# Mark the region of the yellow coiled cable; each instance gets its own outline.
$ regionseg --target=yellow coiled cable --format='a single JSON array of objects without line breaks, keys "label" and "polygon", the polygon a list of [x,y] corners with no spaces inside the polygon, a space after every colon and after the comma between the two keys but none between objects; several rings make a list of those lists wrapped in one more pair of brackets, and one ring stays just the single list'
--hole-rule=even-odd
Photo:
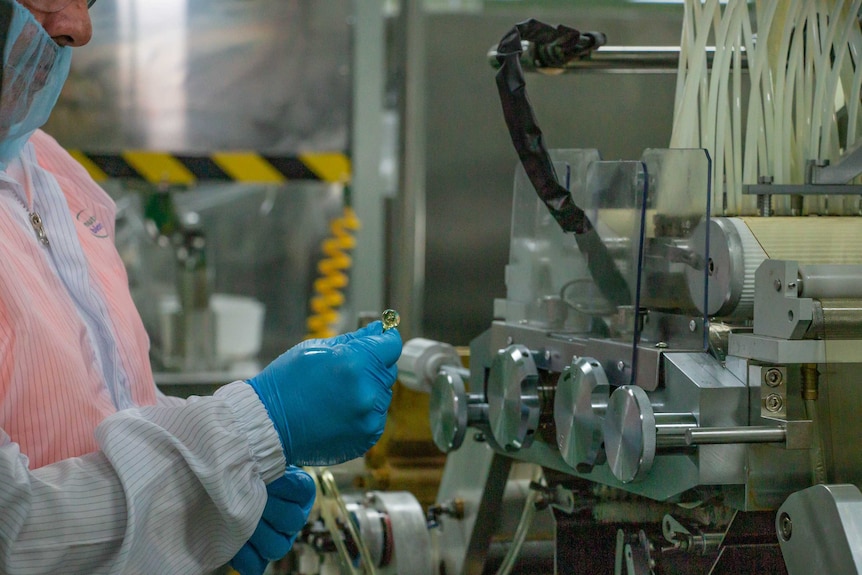
[{"label": "yellow coiled cable", "polygon": [[360,227],[360,221],[351,207],[346,206],[341,216],[330,222],[330,236],[321,243],[321,250],[324,256],[317,266],[319,276],[313,284],[314,297],[310,301],[311,314],[307,321],[308,332],[306,339],[331,337],[337,334],[340,317],[339,310],[345,302],[343,291],[349,283],[347,272],[353,264],[349,253],[356,245],[355,233]]}]

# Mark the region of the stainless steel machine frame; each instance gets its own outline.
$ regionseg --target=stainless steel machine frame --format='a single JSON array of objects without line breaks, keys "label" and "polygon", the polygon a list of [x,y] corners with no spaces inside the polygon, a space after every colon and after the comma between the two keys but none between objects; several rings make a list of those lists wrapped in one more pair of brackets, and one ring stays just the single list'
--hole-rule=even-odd
[{"label": "stainless steel machine frame", "polygon": [[[432,424],[438,446],[449,454],[437,505],[461,504],[464,514],[439,519],[440,559],[447,573],[483,573],[497,524],[495,517],[512,463],[538,464],[545,470],[545,485],[537,485],[557,522],[554,544],[555,573],[604,573],[614,563],[617,573],[705,572],[859,572],[859,521],[850,518],[858,503],[862,467],[853,430],[862,408],[852,388],[862,355],[858,262],[824,263],[800,248],[800,260],[777,259],[752,248],[748,237],[759,233],[764,247],[770,245],[757,222],[709,217],[709,206],[686,200],[709,190],[703,156],[654,150],[637,162],[603,163],[595,151],[553,152],[557,170],[597,224],[632,292],[632,306],[608,307],[572,239],[554,227],[520,175],[516,177],[511,257],[506,271],[508,295],[495,305],[497,320],[470,344],[470,372],[450,361],[425,375],[432,391]],[[784,222],[817,240],[807,217]],[[822,505],[826,514],[822,528],[814,516]],[[852,218],[844,224],[860,226],[860,220]]]}]

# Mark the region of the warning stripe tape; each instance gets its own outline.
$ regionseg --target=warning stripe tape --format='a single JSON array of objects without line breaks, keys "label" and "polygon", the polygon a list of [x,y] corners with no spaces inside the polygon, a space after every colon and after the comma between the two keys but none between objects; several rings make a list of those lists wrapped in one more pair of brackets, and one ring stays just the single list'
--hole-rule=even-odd
[{"label": "warning stripe tape", "polygon": [[259,183],[281,183],[293,180],[313,180],[336,183],[345,183],[350,180],[351,170],[350,160],[345,154],[336,152],[306,153],[293,157],[263,155],[251,152],[220,152],[207,155],[184,155],[150,151],[125,151],[119,154],[100,154],[71,150],[71,154],[77,159],[97,182],[115,178],[144,180],[154,184],[167,184],[188,185],[207,180]]}]

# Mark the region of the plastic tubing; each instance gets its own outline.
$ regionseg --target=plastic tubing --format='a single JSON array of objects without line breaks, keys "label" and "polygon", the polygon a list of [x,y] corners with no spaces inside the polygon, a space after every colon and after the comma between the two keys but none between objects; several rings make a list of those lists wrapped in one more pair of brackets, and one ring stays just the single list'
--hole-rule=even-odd
[{"label": "plastic tubing", "polygon": [[[809,150],[809,132],[811,128],[811,118],[814,87],[815,83],[814,74],[814,58],[810,57],[803,60],[802,53],[812,54],[816,51],[813,40],[816,34],[809,29],[808,34],[799,34],[797,50],[793,57],[800,65],[800,73],[802,77],[798,91],[798,99],[797,104],[798,108],[796,124],[797,128],[796,147],[795,153],[804,171],[806,160],[814,158]],[[806,7],[802,13],[809,12]]]},{"label": "plastic tubing", "polygon": [[816,2],[810,0],[806,4],[805,12],[806,22],[806,40],[804,49],[807,56],[806,64],[810,67],[810,79],[811,83],[809,87],[811,100],[808,111],[810,115],[805,136],[804,153],[808,159],[816,159],[817,151],[814,147],[815,138],[813,134],[813,117],[814,97],[819,70],[819,59],[820,45],[819,38],[820,34],[819,21],[816,17]]},{"label": "plastic tubing", "polygon": [[[802,24],[797,24],[786,59],[780,60],[785,72],[783,88],[782,115],[777,117],[776,125],[781,131],[776,136],[778,140],[780,163],[776,170],[775,178],[778,183],[789,183],[795,181],[792,169],[799,162],[793,159],[800,156],[801,143],[800,139],[805,137],[810,116],[806,102],[806,92],[810,87],[805,80],[806,68],[804,34],[798,33]],[[805,13],[801,10],[800,15]]]},{"label": "plastic tubing", "polygon": [[727,103],[721,107],[725,109],[725,139],[726,171],[728,184],[727,192],[729,197],[733,197],[738,214],[741,207],[741,186],[742,156],[741,147],[742,139],[741,116],[741,55],[743,22],[750,19],[747,2],[736,2],[731,22],[728,32],[727,42],[730,46],[731,51],[728,63],[729,70],[728,76],[725,80],[726,86],[721,95]]},{"label": "plastic tubing", "polygon": [[849,46],[855,67],[849,95],[847,99],[848,115],[847,148],[851,148],[856,142],[858,128],[860,102],[862,87],[862,56],[862,30],[858,27],[854,27],[852,31]]},{"label": "plastic tubing", "polygon": [[[497,575],[509,575],[514,567],[524,542],[532,524],[536,511],[536,502],[538,498],[538,490],[531,489],[527,496],[512,542],[497,572]],[[537,483],[541,481],[543,473],[541,466],[536,465],[532,477],[532,482]]]},{"label": "plastic tubing", "polygon": [[[832,11],[827,21],[821,25],[821,40],[820,51],[818,55],[816,85],[812,117],[811,148],[816,154],[816,159],[821,160],[826,159],[824,156],[823,123],[826,107],[832,108],[833,102],[827,102],[827,86],[831,68],[830,64],[831,48],[834,44],[838,26],[834,25],[838,20],[844,4],[843,0],[836,0]],[[818,23],[821,23],[825,15],[819,12]],[[825,37],[822,32],[825,27]]]},{"label": "plastic tubing", "polygon": [[755,43],[749,20],[743,20],[743,36],[749,58],[750,92],[746,125],[745,155],[743,177],[744,183],[756,183],[760,173],[759,162],[766,170],[766,138],[764,120],[764,94],[771,99],[770,79],[768,65],[768,46],[772,31],[772,22],[778,6],[778,0],[770,0],[757,15],[757,43]]},{"label": "plastic tubing", "polygon": [[[703,102],[707,78],[705,49],[710,29],[709,23],[710,17],[718,6],[718,0],[708,0],[702,8],[698,0],[691,0],[691,13],[695,21],[694,29],[695,33],[689,55],[680,111],[679,121],[674,124],[671,147],[694,147],[703,144],[702,137],[704,125],[702,115],[698,119],[698,102],[701,101],[701,110],[703,110]],[[695,137],[695,131],[700,128],[700,138]]]},{"label": "plastic tubing", "polygon": [[837,131],[833,129],[837,123],[835,105],[835,97],[838,90],[840,76],[848,49],[848,43],[851,31],[856,23],[856,17],[862,5],[862,0],[853,0],[848,10],[843,13],[843,18],[832,22],[832,28],[840,28],[840,33],[835,36],[837,39],[833,44],[834,59],[826,88],[826,99],[822,113],[823,135],[821,141],[821,145],[829,160],[838,153]]},{"label": "plastic tubing", "polygon": [[[684,11],[680,44],[680,54],[676,82],[674,104],[673,125],[675,131],[680,114],[683,102],[682,97],[684,92],[685,82],[689,65],[688,61],[691,53],[690,46],[694,33],[691,12],[692,11],[691,0],[684,1]],[[673,140],[673,131],[672,133],[672,142]]]},{"label": "plastic tubing", "polygon": [[740,19],[739,26],[735,29],[736,35],[734,46],[732,71],[733,75],[732,85],[733,89],[731,105],[732,109],[732,148],[734,195],[741,198],[742,172],[742,158],[743,154],[742,145],[742,75],[741,51],[743,44],[742,36],[744,23],[749,22],[748,5],[742,2],[739,11],[745,13]]},{"label": "plastic tubing", "polygon": [[771,162],[771,175],[775,183],[787,183],[784,172],[784,159],[787,153],[784,136],[784,127],[787,120],[785,116],[785,109],[792,109],[788,102],[792,97],[792,84],[794,76],[788,72],[788,67],[793,60],[789,52],[795,44],[800,34],[799,31],[805,29],[798,19],[790,17],[789,21],[796,25],[786,27],[782,36],[776,59],[773,63],[773,70],[775,77],[774,106],[770,125],[768,129],[769,150]]},{"label": "plastic tubing", "polygon": [[[731,58],[728,52],[734,49],[729,40],[737,35],[731,33],[740,27],[740,16],[747,13],[746,3],[735,2],[728,5],[720,21],[716,35],[716,54],[713,62],[707,116],[709,122],[706,141],[707,145],[713,152],[715,164],[715,174],[714,185],[724,184],[731,213],[735,213],[738,208],[732,171],[732,154],[725,145],[729,122],[728,87],[729,73]],[[724,166],[731,161],[727,169]]]},{"label": "plastic tubing", "polygon": [[718,108],[719,92],[726,82],[729,65],[727,38],[730,25],[732,20],[731,15],[735,12],[734,7],[737,3],[731,3],[725,8],[723,16],[719,20],[715,30],[715,50],[710,79],[708,105],[706,112],[707,123],[706,138],[707,147],[711,148],[715,156],[716,164],[716,175],[720,175],[723,167],[718,165],[719,157],[722,150],[716,148],[716,128],[724,122],[719,121],[719,112]]},{"label": "plastic tubing", "polygon": [[810,85],[805,81],[810,70],[809,62],[802,61],[801,54],[796,54],[792,61],[792,66],[795,73],[795,114],[793,135],[794,139],[791,154],[791,182],[805,182],[804,174],[805,162],[801,151],[805,145],[806,131],[810,122]]},{"label": "plastic tubing", "polygon": [[694,124],[692,105],[697,103],[691,101],[690,96],[691,90],[690,85],[698,71],[700,54],[695,51],[696,33],[695,21],[698,8],[699,0],[686,0],[685,5],[681,51],[685,50],[685,59],[681,57],[678,68],[678,74],[675,98],[675,111],[670,146],[680,148],[693,146],[697,140],[693,134]]},{"label": "plastic tubing", "polygon": [[[708,147],[715,157],[719,155],[715,148],[716,115],[710,113],[710,97],[712,93],[714,82],[725,77],[720,71],[716,74],[716,70],[720,70],[720,66],[717,62],[720,58],[720,51],[727,48],[719,39],[719,32],[726,8],[723,12],[720,1],[711,13],[712,17],[711,31],[715,50],[711,67],[705,67],[701,95],[701,113],[702,135],[704,147]],[[718,177],[720,171],[716,169],[713,173],[714,179]],[[716,190],[721,189],[714,186]]]}]

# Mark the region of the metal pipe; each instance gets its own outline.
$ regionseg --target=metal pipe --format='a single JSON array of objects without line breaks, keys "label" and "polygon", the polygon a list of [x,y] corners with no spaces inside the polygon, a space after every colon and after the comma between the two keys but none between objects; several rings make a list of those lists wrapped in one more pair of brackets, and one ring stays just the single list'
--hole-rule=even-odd
[{"label": "metal pipe", "polygon": [[786,438],[786,428],[777,426],[753,426],[751,427],[734,427],[722,428],[718,427],[706,428],[692,428],[685,431],[686,444],[691,445],[733,444],[748,443],[783,443]]},{"label": "metal pipe", "polygon": [[839,298],[862,298],[862,265],[818,264],[807,264],[799,266],[799,280],[797,292],[799,297],[818,299]]},{"label": "metal pipe", "polygon": [[[561,68],[549,68],[541,67],[532,55],[531,43],[522,41],[523,51],[520,61],[524,71],[569,72],[633,73],[676,74],[678,70],[680,50],[679,46],[604,46],[591,52],[588,57],[572,60]],[[496,45],[488,53],[488,61],[495,69],[499,67]],[[707,66],[711,67],[715,53],[715,47],[706,47]],[[747,69],[746,51],[742,50],[742,68]]]},{"label": "metal pipe", "polygon": [[664,448],[685,447],[689,444],[686,441],[686,434],[687,430],[697,427],[697,421],[693,414],[689,413],[665,413],[659,412],[654,414],[656,425],[656,448]]}]

